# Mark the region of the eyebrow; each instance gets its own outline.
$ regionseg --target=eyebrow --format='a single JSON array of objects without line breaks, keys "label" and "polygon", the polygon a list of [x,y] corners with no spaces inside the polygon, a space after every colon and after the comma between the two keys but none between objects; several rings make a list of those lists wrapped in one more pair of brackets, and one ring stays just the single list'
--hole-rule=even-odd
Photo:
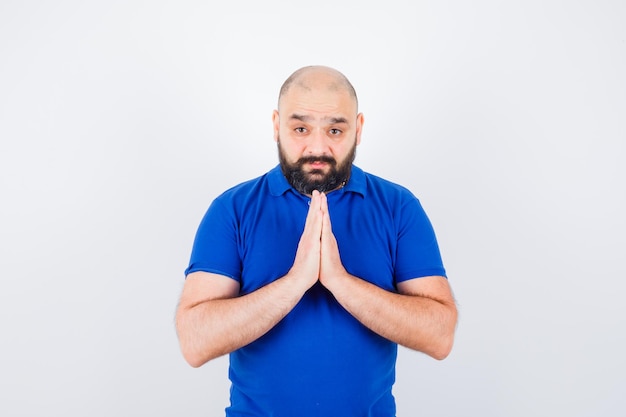
[{"label": "eyebrow", "polygon": [[[347,124],[348,122],[346,118],[342,117],[334,117],[330,116],[332,117],[326,117],[321,120],[329,122],[332,124],[339,124],[343,123]],[[293,119],[298,120],[303,122],[307,122],[311,120],[313,118],[310,116],[302,115],[293,113],[290,118],[292,121]]]}]

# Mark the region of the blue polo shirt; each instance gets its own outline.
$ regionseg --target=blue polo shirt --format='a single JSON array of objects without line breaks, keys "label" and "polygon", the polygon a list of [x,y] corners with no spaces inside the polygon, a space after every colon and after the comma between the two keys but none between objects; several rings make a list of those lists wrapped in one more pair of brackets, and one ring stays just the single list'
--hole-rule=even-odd
[{"label": "blue polo shirt", "polygon": [[[395,402],[392,394],[398,345],[367,329],[338,304],[331,293],[319,283],[310,288],[293,310],[267,334],[230,354],[231,405],[226,409],[226,416],[322,417],[337,416],[395,417]],[[186,274],[202,271],[220,274],[238,281],[243,296],[285,275],[292,266],[307,213],[310,199],[291,188],[278,166],[266,174],[228,190],[214,200],[199,226]],[[432,275],[446,276],[433,229],[417,198],[403,187],[367,173],[353,165],[350,179],[344,187],[328,194],[329,210],[343,265],[349,273],[390,291],[396,291],[397,282]]]}]

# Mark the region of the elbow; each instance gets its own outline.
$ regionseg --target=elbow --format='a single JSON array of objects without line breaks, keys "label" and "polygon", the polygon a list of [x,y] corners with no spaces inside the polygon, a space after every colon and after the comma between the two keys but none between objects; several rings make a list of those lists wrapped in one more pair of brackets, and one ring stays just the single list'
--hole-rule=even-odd
[{"label": "elbow", "polygon": [[203,360],[199,355],[187,348],[181,344],[181,352],[185,361],[192,367],[194,368],[198,368],[202,366],[203,364],[207,362],[208,361]]},{"label": "elbow", "polygon": [[194,368],[198,368],[205,364],[209,360],[204,360],[198,356],[196,355],[187,355],[183,352],[183,356],[186,361],[190,366]]},{"label": "elbow", "polygon": [[184,359],[190,366],[194,368],[198,368],[220,355],[212,355],[207,352],[202,352],[199,350],[181,341],[180,346],[182,355]]},{"label": "elbow", "polygon": [[178,337],[180,350],[185,361],[193,368],[198,368],[220,355],[214,355],[205,347],[204,349],[199,345],[197,340],[190,334],[190,329],[187,329],[179,320],[177,323],[177,335]]},{"label": "elbow", "polygon": [[431,352],[428,353],[431,357],[439,361],[446,359],[452,351],[454,337],[451,335],[448,337],[442,338],[433,348]]},{"label": "elbow", "polygon": [[194,368],[198,368],[203,365],[207,361],[203,361],[201,357],[197,353],[196,351],[189,346],[189,344],[184,342],[179,335],[179,342],[180,350],[184,359],[190,366]]},{"label": "elbow", "polygon": [[178,339],[180,351],[185,361],[193,368],[199,368],[211,359],[200,347],[198,343],[197,337],[194,336],[196,332],[194,328],[190,323],[187,312],[180,307],[176,314],[175,321],[175,325],[176,335]]},{"label": "elbow", "polygon": [[426,353],[433,358],[440,361],[446,359],[451,352],[454,344],[455,333],[457,324],[458,314],[456,308],[452,308],[449,315],[442,328],[442,332],[432,345],[430,351]]},{"label": "elbow", "polygon": [[203,343],[199,343],[193,335],[184,331],[178,333],[180,350],[185,361],[193,368],[198,368],[210,361],[226,354],[228,351],[220,350],[220,345],[206,341]]},{"label": "elbow", "polygon": [[454,331],[440,333],[437,335],[421,335],[410,343],[404,344],[407,348],[421,352],[436,360],[440,361],[445,359],[448,357],[452,350],[454,342]]}]

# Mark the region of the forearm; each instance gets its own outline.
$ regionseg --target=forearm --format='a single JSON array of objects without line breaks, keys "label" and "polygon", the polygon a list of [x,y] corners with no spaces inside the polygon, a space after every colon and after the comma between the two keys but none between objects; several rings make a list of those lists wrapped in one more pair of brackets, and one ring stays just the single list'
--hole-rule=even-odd
[{"label": "forearm", "polygon": [[299,281],[287,275],[247,295],[231,298],[212,299],[199,302],[193,305],[179,306],[176,322],[181,349],[186,360],[194,367],[200,366],[210,360],[231,352],[252,342],[266,333],[291,311],[301,298],[307,288]]},{"label": "forearm", "polygon": [[320,239],[322,224],[321,197],[318,191],[314,191],[302,234],[298,246],[292,267],[286,275],[255,291],[243,296],[236,296],[239,292],[239,284],[226,277],[219,279],[194,281],[202,288],[194,288],[194,282],[187,279],[177,314],[177,329],[182,352],[187,361],[193,366],[199,366],[212,359],[240,348],[256,340],[271,329],[292,310],[309,288],[317,282],[319,276],[320,260]]},{"label": "forearm", "polygon": [[452,347],[457,317],[457,311],[453,300],[438,300],[417,294],[407,295],[388,291],[352,275],[346,274],[340,278],[332,280],[328,285],[330,290],[341,305],[364,325],[380,335],[403,346],[425,353],[436,359],[444,359],[449,353]]}]

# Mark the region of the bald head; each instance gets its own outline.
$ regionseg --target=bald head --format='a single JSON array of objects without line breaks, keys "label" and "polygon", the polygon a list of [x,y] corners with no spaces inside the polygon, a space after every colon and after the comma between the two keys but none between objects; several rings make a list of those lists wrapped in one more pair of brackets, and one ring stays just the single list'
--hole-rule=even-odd
[{"label": "bald head", "polygon": [[332,68],[324,66],[308,66],[299,69],[289,76],[282,86],[280,90],[278,102],[279,110],[282,97],[293,88],[299,88],[308,91],[315,89],[326,89],[330,91],[346,91],[353,99],[358,109],[358,99],[354,88],[347,78],[340,72]]}]

